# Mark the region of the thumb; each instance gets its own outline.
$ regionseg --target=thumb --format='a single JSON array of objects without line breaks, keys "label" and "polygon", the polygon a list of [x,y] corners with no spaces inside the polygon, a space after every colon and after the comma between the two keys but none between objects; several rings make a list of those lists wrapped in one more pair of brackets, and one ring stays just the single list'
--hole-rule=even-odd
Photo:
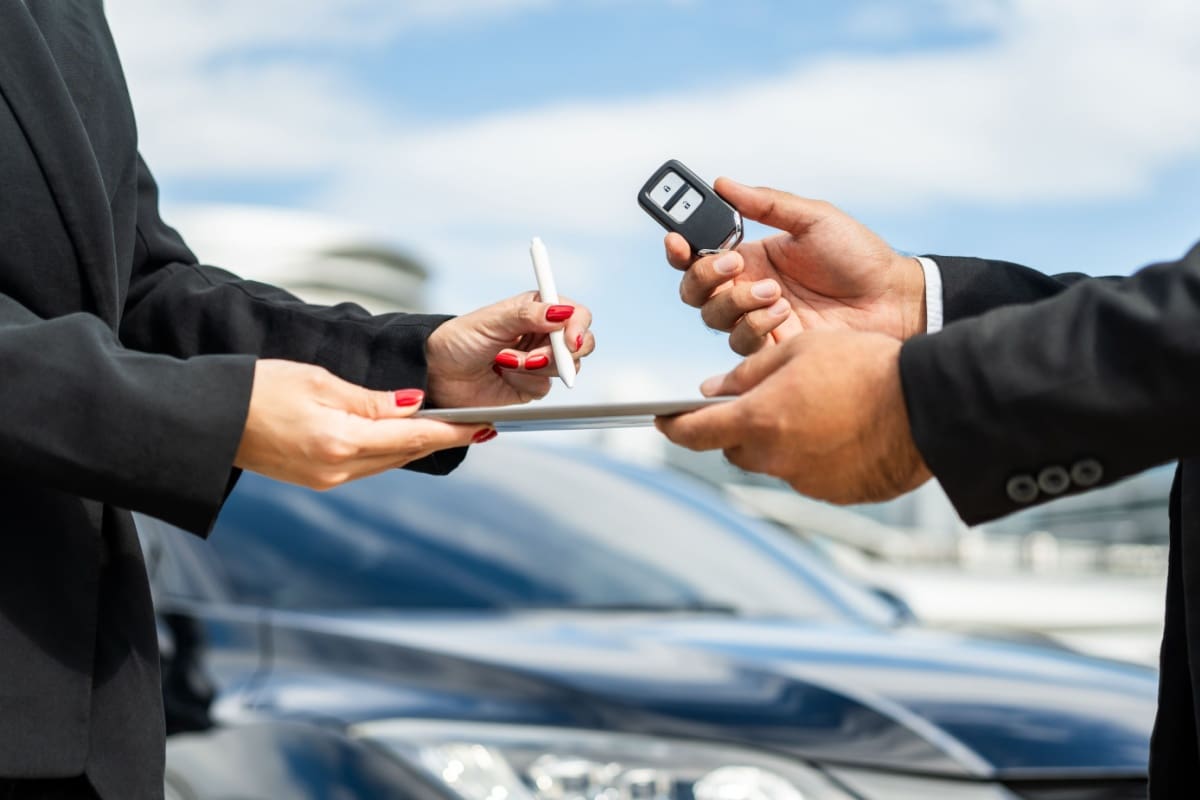
[{"label": "thumb", "polygon": [[707,397],[727,395],[740,395],[755,387],[790,359],[792,348],[785,346],[776,346],[763,349],[745,359],[729,373],[709,378],[702,383],[700,392]]},{"label": "thumb", "polygon": [[765,187],[750,187],[722,177],[715,182],[714,187],[719,194],[736,208],[744,217],[797,235],[815,223],[828,216],[833,208],[828,202],[801,197],[781,190]]},{"label": "thumb", "polygon": [[380,419],[408,417],[420,410],[426,395],[422,389],[403,389],[391,391],[370,390],[331,375],[323,387],[321,400],[324,405],[344,411],[350,414],[368,419]]}]

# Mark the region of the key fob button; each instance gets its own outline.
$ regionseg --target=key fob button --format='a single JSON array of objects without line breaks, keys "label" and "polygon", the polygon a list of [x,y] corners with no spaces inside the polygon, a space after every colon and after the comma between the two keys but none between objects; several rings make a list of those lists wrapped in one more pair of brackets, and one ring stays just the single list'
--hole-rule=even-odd
[{"label": "key fob button", "polygon": [[703,196],[695,189],[689,186],[684,194],[668,212],[668,213],[676,222],[681,223],[685,222],[703,202]]},{"label": "key fob button", "polygon": [[672,171],[668,171],[649,193],[651,200],[658,206],[665,209],[668,203],[678,194],[682,192],[685,188],[690,189],[684,180],[676,173]]}]

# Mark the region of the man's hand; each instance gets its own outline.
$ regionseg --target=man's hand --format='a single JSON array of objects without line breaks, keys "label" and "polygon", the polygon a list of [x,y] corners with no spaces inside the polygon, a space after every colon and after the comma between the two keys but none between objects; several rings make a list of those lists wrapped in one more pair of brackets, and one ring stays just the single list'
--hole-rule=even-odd
[{"label": "man's hand", "polygon": [[425,394],[419,390],[372,391],[344,381],[320,367],[282,360],[260,360],[256,364],[248,416],[234,465],[282,481],[319,489],[328,489],[348,481],[401,466],[439,450],[486,441],[496,434],[489,426],[448,424],[440,421],[408,418],[420,408]]},{"label": "man's hand", "polygon": [[528,292],[448,321],[437,328],[426,342],[429,399],[433,403],[444,408],[483,405],[506,405],[543,397],[551,388],[551,378],[558,374],[548,336],[551,331],[564,329],[568,349],[573,353],[577,370],[581,360],[595,349],[595,340],[589,329],[592,317],[588,309],[563,298],[558,305],[541,303],[536,292]]},{"label": "man's hand", "polygon": [[685,303],[700,308],[704,322],[714,329],[730,332],[730,347],[746,356],[768,343],[782,341],[804,330],[852,330],[880,332],[902,340],[925,330],[924,275],[917,260],[899,255],[867,228],[832,205],[767,188],[751,188],[721,177],[713,187],[747,218],[780,229],[783,233],[741,245],[734,251],[693,260],[688,243],[677,233],[668,234],[665,241],[668,262],[685,272],[679,291]]},{"label": "man's hand", "polygon": [[932,476],[912,440],[899,374],[900,341],[887,335],[853,332],[813,332],[751,356],[728,374],[707,380],[701,388],[705,395],[742,395],[735,400],[671,418],[658,418],[655,425],[676,443],[695,450],[723,449],[728,460],[743,469],[779,476],[803,494],[841,504],[887,500],[915,488]]}]

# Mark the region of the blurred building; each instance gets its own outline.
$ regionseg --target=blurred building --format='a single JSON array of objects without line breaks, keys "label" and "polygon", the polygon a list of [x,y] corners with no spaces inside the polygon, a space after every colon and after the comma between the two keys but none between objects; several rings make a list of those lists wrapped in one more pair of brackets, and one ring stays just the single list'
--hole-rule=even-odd
[{"label": "blurred building", "polygon": [[171,212],[167,218],[177,228],[202,262],[222,267],[247,278],[281,286],[310,302],[323,304],[353,301],[376,313],[392,311],[424,311],[429,271],[410,255],[361,226],[317,214],[289,209],[234,205],[188,206]]}]

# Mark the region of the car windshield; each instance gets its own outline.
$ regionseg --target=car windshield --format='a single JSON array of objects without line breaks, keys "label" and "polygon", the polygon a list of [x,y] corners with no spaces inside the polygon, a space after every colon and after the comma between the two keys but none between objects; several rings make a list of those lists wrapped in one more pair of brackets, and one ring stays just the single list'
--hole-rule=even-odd
[{"label": "car windshield", "polygon": [[451,477],[435,477],[398,470],[319,494],[247,474],[228,502],[207,544],[191,537],[176,537],[175,571],[183,594],[204,594],[225,601],[292,609],[512,610],[559,609],[586,611],[704,612],[887,622],[892,611],[867,592],[838,576],[815,553],[771,525],[739,514],[711,489],[677,475],[606,463],[570,452],[495,446],[477,448]]}]

